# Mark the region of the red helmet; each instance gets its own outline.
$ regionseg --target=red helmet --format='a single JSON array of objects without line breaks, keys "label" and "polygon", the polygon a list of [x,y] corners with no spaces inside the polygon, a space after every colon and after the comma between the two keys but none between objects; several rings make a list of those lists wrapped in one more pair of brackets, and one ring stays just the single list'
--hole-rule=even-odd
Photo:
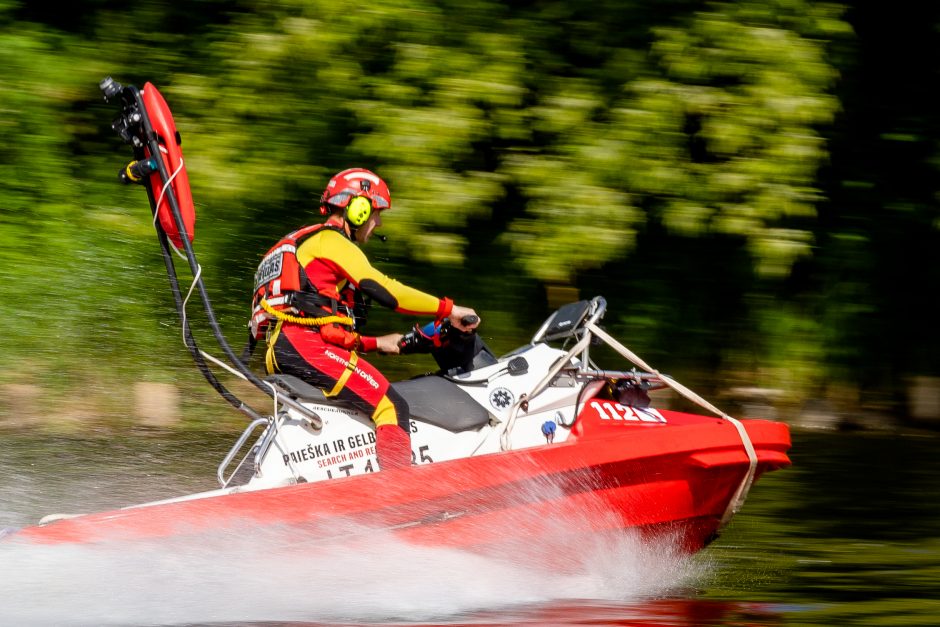
[{"label": "red helmet", "polygon": [[352,168],[343,171],[332,177],[322,195],[320,202],[320,212],[325,215],[335,208],[347,209],[354,198],[361,197],[368,199],[371,206],[364,212],[360,209],[353,214],[345,217],[356,227],[361,226],[367,221],[372,209],[377,210],[383,210],[391,207],[391,199],[387,184],[379,177],[371,171],[361,168]]}]

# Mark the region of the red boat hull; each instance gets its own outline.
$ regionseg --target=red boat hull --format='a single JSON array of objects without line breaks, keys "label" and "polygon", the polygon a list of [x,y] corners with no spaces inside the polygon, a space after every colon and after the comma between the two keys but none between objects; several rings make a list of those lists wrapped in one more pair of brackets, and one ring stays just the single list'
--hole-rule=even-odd
[{"label": "red boat hull", "polygon": [[[526,449],[307,484],[129,508],[67,519],[18,531],[14,537],[40,542],[71,543],[156,539],[212,532],[276,527],[315,531],[320,541],[347,541],[351,527],[388,530],[409,542],[501,552],[519,542],[545,542],[546,552],[558,553],[564,546],[551,546],[551,539],[634,529],[646,535],[669,534],[687,552],[699,550],[715,536],[725,511],[746,475],[750,463],[738,433],[729,421],[664,411],[667,423],[623,423],[581,420],[565,442]],[[753,420],[743,421],[758,456],[757,475],[789,465],[790,432],[784,423]]]}]

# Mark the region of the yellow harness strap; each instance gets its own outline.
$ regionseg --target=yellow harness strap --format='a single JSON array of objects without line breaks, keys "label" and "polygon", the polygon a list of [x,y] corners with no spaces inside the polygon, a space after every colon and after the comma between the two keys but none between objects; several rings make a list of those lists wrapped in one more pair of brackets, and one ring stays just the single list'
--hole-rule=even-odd
[{"label": "yellow harness strap", "polygon": [[341,392],[352,373],[355,371],[358,360],[358,354],[355,352],[351,352],[346,368],[337,381],[333,388],[328,392],[324,391],[324,395],[328,397],[332,397],[337,395]]},{"label": "yellow harness strap", "polygon": [[274,346],[281,330],[283,322],[282,320],[278,320],[273,330],[269,335],[267,339],[267,349],[265,355],[266,372],[270,375],[279,372],[274,353]]},{"label": "yellow harness strap", "polygon": [[354,323],[353,319],[348,316],[343,316],[335,315],[319,317],[303,317],[291,315],[273,308],[265,299],[261,299],[260,305],[265,311],[280,322],[289,322],[306,326],[321,326],[327,324],[338,323],[343,325],[352,326]]},{"label": "yellow harness strap", "polygon": [[[274,354],[274,346],[284,322],[289,322],[306,326],[320,326],[335,323],[352,326],[354,322],[351,317],[334,315],[313,318],[307,317],[294,316],[275,309],[263,298],[260,303],[261,307],[272,316],[277,319],[277,323],[267,339],[267,349],[265,357],[266,370],[268,374],[273,374],[279,371]],[[358,360],[358,354],[353,350],[345,369],[332,389],[328,392],[324,391],[324,395],[328,397],[336,396],[341,392],[352,373],[355,371]]]}]

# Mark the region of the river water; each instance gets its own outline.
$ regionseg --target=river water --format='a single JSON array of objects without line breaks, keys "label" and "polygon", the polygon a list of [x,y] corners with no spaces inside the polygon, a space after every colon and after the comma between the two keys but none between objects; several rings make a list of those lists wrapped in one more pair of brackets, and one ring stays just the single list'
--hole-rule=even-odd
[{"label": "river water", "polygon": [[[667,546],[646,546],[627,536],[613,540],[580,573],[539,572],[520,560],[496,560],[449,550],[419,549],[372,532],[341,552],[318,547],[315,538],[296,539],[271,534],[214,538],[194,546],[111,548],[40,547],[0,541],[0,626],[13,625],[819,625],[940,625],[940,435],[927,432],[827,432],[794,430],[791,468],[767,475],[756,484],[743,509],[715,543],[693,558],[682,558]],[[48,513],[94,511],[214,488],[215,469],[236,434],[141,434],[83,438],[0,432],[0,528],[26,526]]]}]

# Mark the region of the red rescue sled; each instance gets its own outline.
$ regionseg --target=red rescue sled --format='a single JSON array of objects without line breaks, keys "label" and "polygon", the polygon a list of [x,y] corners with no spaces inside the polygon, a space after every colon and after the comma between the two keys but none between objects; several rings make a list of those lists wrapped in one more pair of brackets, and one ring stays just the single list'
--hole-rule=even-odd
[{"label": "red rescue sled", "polygon": [[[156,87],[147,81],[141,93],[141,97],[148,114],[153,131],[157,137],[161,157],[169,176],[168,182],[164,183],[159,172],[155,172],[150,175],[150,183],[156,198],[158,219],[163,230],[177,248],[182,248],[182,238],[173,215],[167,191],[170,187],[175,195],[184,224],[187,238],[191,244],[194,238],[195,211],[182,151],[181,138],[168,105],[162,95]],[[150,149],[145,146],[144,151],[147,157],[151,156]]]}]

